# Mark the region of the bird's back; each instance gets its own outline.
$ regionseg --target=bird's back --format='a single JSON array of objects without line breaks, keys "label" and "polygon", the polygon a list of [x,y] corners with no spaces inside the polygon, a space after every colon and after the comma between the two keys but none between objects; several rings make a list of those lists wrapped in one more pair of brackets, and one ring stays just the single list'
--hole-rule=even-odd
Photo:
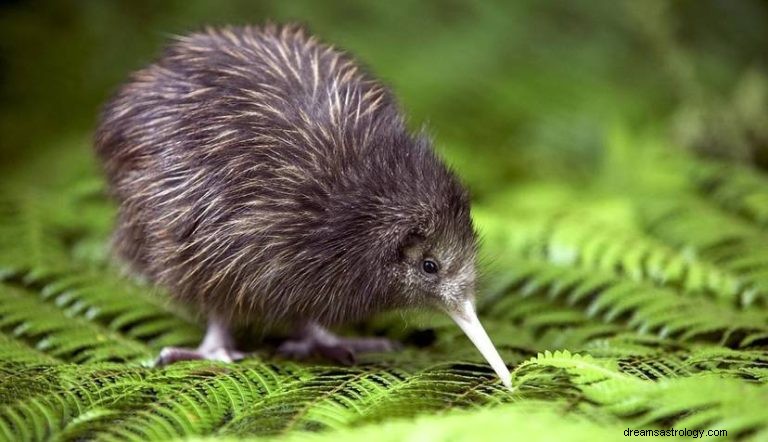
[{"label": "bird's back", "polygon": [[[96,138],[96,148],[104,165],[110,189],[120,205],[115,242],[117,253],[136,271],[169,288],[173,295],[219,310],[269,311],[279,316],[298,308],[321,308],[300,297],[319,269],[318,257],[311,256],[312,238],[333,223],[342,223],[344,198],[386,194],[413,160],[396,149],[411,140],[389,91],[363,72],[349,56],[319,42],[294,25],[214,29],[178,38],[156,63],[136,73],[105,108]],[[282,301],[255,299],[251,294],[255,291],[273,291]],[[291,270],[295,284],[285,288],[285,272]],[[307,255],[303,267],[292,267],[303,254]],[[332,247],[318,246],[318,251],[337,253]]]},{"label": "bird's back", "polygon": [[135,172],[160,172],[171,155],[176,163],[187,161],[211,168],[267,165],[271,168],[280,167],[331,168],[349,149],[351,154],[367,147],[366,138],[381,124],[398,123],[400,118],[388,91],[362,71],[349,56],[310,37],[297,25],[214,29],[177,38],[157,62],[133,75],[130,82],[122,88],[105,109],[97,136],[97,150],[106,165],[111,184],[119,195],[122,181]]}]

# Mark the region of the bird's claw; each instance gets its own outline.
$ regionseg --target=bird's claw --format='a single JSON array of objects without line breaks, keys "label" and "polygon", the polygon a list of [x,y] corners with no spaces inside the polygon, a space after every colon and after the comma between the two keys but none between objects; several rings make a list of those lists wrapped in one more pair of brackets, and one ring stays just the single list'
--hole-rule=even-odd
[{"label": "bird's claw", "polygon": [[401,348],[400,344],[389,339],[376,337],[356,338],[345,338],[336,336],[324,328],[316,325],[312,325],[303,329],[299,338],[285,341],[278,347],[277,352],[283,356],[295,359],[306,359],[313,356],[318,356],[346,365],[353,365],[356,361],[356,354],[370,352],[387,352],[397,350]]},{"label": "bird's claw", "polygon": [[220,347],[216,348],[200,349],[196,349],[180,347],[164,347],[161,351],[155,361],[155,366],[165,366],[176,362],[190,360],[206,360],[226,362],[234,362],[245,358],[246,354],[233,349]]}]

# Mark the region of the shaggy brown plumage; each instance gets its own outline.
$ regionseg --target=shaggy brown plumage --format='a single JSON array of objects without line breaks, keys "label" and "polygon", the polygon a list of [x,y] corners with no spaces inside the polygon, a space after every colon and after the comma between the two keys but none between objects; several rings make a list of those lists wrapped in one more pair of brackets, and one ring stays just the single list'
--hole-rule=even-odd
[{"label": "shaggy brown plumage", "polygon": [[417,306],[437,306],[453,311],[473,296],[475,244],[467,194],[453,173],[435,155],[426,135],[409,133],[390,91],[361,69],[350,56],[307,35],[300,26],[272,26],[211,29],[175,39],[156,63],[135,73],[106,106],[96,136],[96,149],[104,165],[111,192],[120,205],[114,242],[117,253],[136,272],[167,288],[172,296],[227,324],[258,319],[266,322],[332,324],[364,318],[381,310]]}]

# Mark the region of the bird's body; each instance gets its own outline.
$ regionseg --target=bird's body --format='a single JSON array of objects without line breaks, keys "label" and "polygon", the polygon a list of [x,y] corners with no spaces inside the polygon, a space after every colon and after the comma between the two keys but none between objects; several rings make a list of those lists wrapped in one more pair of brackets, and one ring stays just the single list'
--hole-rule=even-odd
[{"label": "bird's body", "polygon": [[[468,195],[452,172],[435,156],[427,136],[409,133],[390,91],[360,69],[351,57],[307,35],[299,26],[225,28],[179,37],[154,64],[136,73],[107,105],[96,135],[96,148],[104,166],[110,190],[120,206],[114,243],[118,255],[135,271],[167,289],[175,299],[195,305],[213,321],[210,334],[227,335],[229,325],[238,322],[284,323],[318,335],[318,327],[362,319],[380,311],[418,306],[441,306],[451,311],[470,298],[474,285],[475,236],[470,219]],[[434,277],[427,265],[427,260],[436,265]],[[212,348],[222,347],[212,337]]]}]

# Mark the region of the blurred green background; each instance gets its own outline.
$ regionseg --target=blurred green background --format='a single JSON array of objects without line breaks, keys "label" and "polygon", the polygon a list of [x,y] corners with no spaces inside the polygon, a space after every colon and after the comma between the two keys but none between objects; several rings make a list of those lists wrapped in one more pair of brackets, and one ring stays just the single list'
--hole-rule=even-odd
[{"label": "blurred green background", "polygon": [[[281,436],[303,440],[305,431],[331,430],[327,440],[508,440],[516,434],[531,440],[614,440],[627,428],[726,429],[731,439],[768,441],[768,375],[768,174],[768,2],[755,0],[389,1],[214,1],[0,0],[0,440],[167,440],[172,438]],[[244,336],[258,351],[240,364],[181,363],[162,369],[148,367],[163,346],[197,346],[203,329],[194,316],[145,284],[118,276],[106,249],[116,207],[107,201],[90,142],[100,106],[128,75],[157,56],[167,38],[209,25],[261,23],[267,20],[304,22],[316,35],[350,51],[395,90],[414,127],[428,126],[439,150],[472,188],[474,221],[483,238],[478,309],[485,327],[514,374],[516,390],[504,389],[473,346],[446,316],[399,312],[378,317],[343,332],[380,333],[405,343],[403,352],[370,356],[354,367],[280,361],[258,334]]]},{"label": "blurred green background", "polygon": [[183,0],[168,1],[38,0],[0,2],[0,172],[11,173],[22,163],[38,162],[46,176],[56,176],[56,164],[71,158],[71,148],[83,159],[101,105],[130,72],[152,61],[168,37],[208,25],[297,20],[305,23],[322,38],[356,54],[370,69],[394,88],[415,127],[427,123],[440,149],[459,170],[479,198],[518,179],[534,176],[563,177],[577,182],[590,179],[606,161],[606,139],[617,126],[633,134],[651,134],[672,149],[690,149],[703,154],[766,165],[765,150],[768,145],[768,82],[765,75],[768,58],[768,2],[752,0],[604,1],[319,1]]}]

